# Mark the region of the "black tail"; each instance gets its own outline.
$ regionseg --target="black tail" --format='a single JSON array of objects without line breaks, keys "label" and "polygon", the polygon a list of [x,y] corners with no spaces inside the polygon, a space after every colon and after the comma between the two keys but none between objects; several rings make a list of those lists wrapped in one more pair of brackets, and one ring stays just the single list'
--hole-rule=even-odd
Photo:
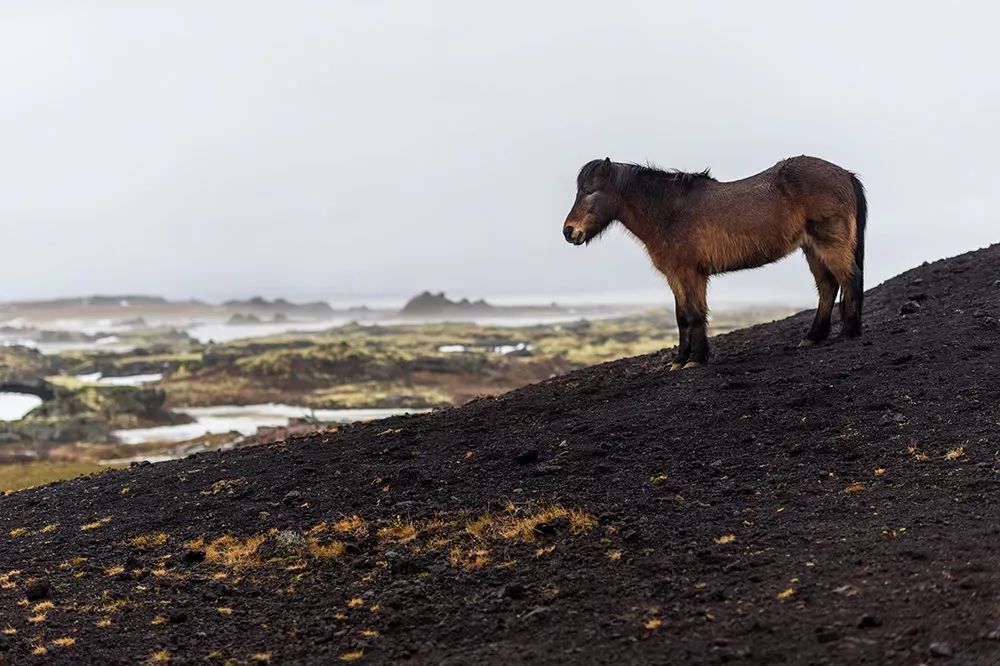
[{"label": "black tail", "polygon": [[856,244],[854,252],[854,261],[855,265],[849,288],[844,290],[841,302],[841,312],[843,323],[843,333],[848,337],[855,337],[861,334],[861,323],[863,303],[864,283],[864,263],[865,231],[867,220],[867,202],[863,185],[856,175],[851,174],[851,180],[855,194],[856,204],[855,214],[856,222]]},{"label": "black tail", "polygon": [[856,202],[856,231],[855,264],[855,283],[859,294],[863,293],[864,251],[865,246],[864,239],[867,220],[867,202],[864,187],[856,175],[851,174],[851,179],[855,194]]}]

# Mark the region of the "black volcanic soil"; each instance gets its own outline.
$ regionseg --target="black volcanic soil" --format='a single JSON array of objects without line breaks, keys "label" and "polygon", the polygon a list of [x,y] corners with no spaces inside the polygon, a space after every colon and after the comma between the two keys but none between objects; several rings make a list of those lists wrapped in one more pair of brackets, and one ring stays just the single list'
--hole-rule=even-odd
[{"label": "black volcanic soil", "polygon": [[[303,437],[272,445],[113,472],[0,497],[0,663],[339,663],[591,663],[998,664],[1000,652],[1000,244],[990,248],[914,269],[869,292],[863,339],[796,350],[810,313],[716,338],[713,366],[667,374],[668,352],[605,364],[456,409],[355,427],[337,434]],[[222,563],[218,549],[273,530],[304,532],[316,553],[265,561],[262,549]]]}]

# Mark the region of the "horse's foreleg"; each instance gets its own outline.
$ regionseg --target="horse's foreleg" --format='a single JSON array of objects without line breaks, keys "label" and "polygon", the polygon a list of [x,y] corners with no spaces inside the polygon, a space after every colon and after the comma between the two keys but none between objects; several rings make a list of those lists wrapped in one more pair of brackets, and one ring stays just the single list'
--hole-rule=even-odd
[{"label": "horse's foreleg", "polygon": [[710,352],[707,334],[707,318],[708,314],[707,297],[707,275],[692,275],[689,279],[685,291],[690,295],[688,300],[686,316],[689,322],[689,333],[690,355],[684,368],[695,367],[708,363]]},{"label": "horse's foreleg", "polygon": [[819,298],[816,314],[813,322],[805,337],[800,343],[800,347],[810,346],[826,339],[829,335],[831,327],[831,317],[838,290],[838,283],[836,277],[825,265],[817,253],[809,246],[803,248],[810,269],[815,279]]}]

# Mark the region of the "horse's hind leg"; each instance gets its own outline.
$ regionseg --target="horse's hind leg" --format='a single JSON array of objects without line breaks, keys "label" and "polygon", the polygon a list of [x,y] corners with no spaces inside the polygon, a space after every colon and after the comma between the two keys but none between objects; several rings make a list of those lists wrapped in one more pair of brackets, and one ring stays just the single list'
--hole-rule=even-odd
[{"label": "horse's hind leg", "polygon": [[831,327],[831,317],[838,290],[838,283],[836,277],[824,264],[816,250],[809,246],[805,246],[803,250],[812,273],[815,279],[819,299],[816,314],[812,324],[804,339],[800,342],[799,347],[811,346],[826,339],[829,335]]},{"label": "horse's hind leg", "polygon": [[861,281],[857,279],[854,252],[854,239],[853,222],[847,217],[835,216],[816,223],[807,223],[807,230],[813,250],[822,264],[835,279],[841,292],[840,310],[842,321],[842,336],[847,337],[855,337],[861,334],[860,314],[862,293],[860,285]]}]

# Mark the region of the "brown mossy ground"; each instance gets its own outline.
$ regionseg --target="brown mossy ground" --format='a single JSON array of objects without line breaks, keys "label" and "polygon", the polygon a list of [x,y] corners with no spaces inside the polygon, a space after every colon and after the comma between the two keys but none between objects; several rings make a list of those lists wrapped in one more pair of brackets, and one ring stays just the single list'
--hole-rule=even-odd
[{"label": "brown mossy ground", "polygon": [[1000,663],[1000,442],[1000,245],[909,271],[868,293],[865,337],[796,350],[811,313],[715,338],[712,366],[668,374],[669,351],[600,365],[456,409],[368,424],[249,449],[115,471],[0,497],[0,658],[8,663],[421,663],[764,663],[837,664]]}]

